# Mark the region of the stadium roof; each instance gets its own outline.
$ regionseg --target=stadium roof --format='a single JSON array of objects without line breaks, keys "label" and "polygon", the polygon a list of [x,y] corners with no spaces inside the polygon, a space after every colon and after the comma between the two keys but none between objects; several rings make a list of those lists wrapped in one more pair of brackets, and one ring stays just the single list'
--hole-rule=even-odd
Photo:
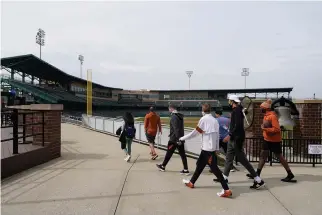
[{"label": "stadium roof", "polygon": [[[1,66],[19,71],[19,72],[23,72],[27,74],[32,75],[41,79],[49,80],[54,81],[61,83],[69,83],[73,81],[78,82],[85,84],[87,83],[87,80],[82,79],[71,75],[66,73],[52,65],[41,59],[31,54],[23,55],[11,57],[1,58]],[[111,89],[122,90],[118,88],[107,87],[93,82],[91,86],[99,88]]]},{"label": "stadium roof", "polygon": [[293,87],[289,87],[287,88],[263,88],[245,89],[213,89],[205,90],[207,89],[193,90],[150,90],[150,92],[176,92],[174,93],[183,92],[204,92],[223,93],[266,93],[287,92],[291,92],[293,89]]}]

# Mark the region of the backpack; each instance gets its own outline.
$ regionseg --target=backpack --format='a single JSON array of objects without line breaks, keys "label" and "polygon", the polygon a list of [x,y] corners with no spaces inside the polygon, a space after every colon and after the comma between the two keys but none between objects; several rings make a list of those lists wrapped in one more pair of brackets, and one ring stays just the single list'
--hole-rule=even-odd
[{"label": "backpack", "polygon": [[126,137],[130,138],[134,138],[135,136],[135,130],[134,126],[126,126],[125,131],[125,133]]}]

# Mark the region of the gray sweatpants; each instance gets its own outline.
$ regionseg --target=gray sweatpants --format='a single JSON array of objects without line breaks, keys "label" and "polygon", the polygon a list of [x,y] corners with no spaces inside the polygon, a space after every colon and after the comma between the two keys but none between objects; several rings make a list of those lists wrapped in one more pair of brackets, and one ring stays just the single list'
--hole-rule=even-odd
[{"label": "gray sweatpants", "polygon": [[241,143],[235,140],[233,141],[229,141],[227,148],[226,158],[224,171],[224,175],[228,177],[231,169],[233,168],[233,164],[235,155],[236,155],[238,162],[242,164],[249,172],[254,178],[258,175],[257,174],[254,169],[253,167],[247,159],[246,155],[243,149],[244,139]]}]

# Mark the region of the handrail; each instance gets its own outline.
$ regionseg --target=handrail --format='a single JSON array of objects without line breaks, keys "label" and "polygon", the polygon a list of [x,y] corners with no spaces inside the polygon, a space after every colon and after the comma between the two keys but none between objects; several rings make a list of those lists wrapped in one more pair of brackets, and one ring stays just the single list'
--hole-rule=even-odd
[{"label": "handrail", "polygon": [[[13,145],[13,154],[19,154],[18,147],[19,141],[17,140],[22,139],[23,139],[22,145],[23,144],[27,143],[25,138],[32,137],[33,137],[41,135],[42,137],[42,146],[44,146],[45,140],[45,111],[22,112],[20,113],[19,114],[18,109],[14,109],[11,111],[1,112],[1,128],[12,128],[12,138],[1,139],[1,143],[3,142],[12,141]],[[26,122],[26,116],[31,114],[33,118],[35,113],[41,113],[42,117],[41,122],[34,122],[32,123]],[[41,132],[36,133],[35,134],[33,130],[33,126],[40,126],[42,127]],[[27,131],[26,126],[32,126],[32,133],[30,134],[26,134]],[[22,130],[23,135],[19,137],[19,127],[23,127],[23,132]],[[22,115],[22,124],[20,123],[19,122],[19,115]],[[3,119],[7,119],[4,122]]]},{"label": "handrail", "polygon": [[[309,144],[322,144],[322,140],[318,138],[290,138],[287,134],[283,139],[282,144],[283,154],[290,163],[311,164],[314,166],[317,164],[322,164],[322,155],[309,155],[307,149]],[[82,121],[78,121],[78,124],[84,125],[84,126],[97,131],[102,132],[106,132],[110,134],[115,134],[116,130],[123,124],[123,119],[94,116],[88,116],[84,113],[82,116]],[[264,138],[253,137],[249,137],[251,138],[246,138],[245,145],[244,145],[246,153],[250,162],[258,162],[260,158],[260,147]],[[200,137],[197,137],[190,140],[186,141],[186,151],[191,154],[198,155],[200,152]],[[162,133],[159,137],[160,139],[156,141],[158,146],[165,147],[167,146],[169,131],[170,130],[168,125],[162,125]],[[144,122],[135,122],[135,124],[137,131],[136,141],[146,143],[147,141],[145,135],[144,126]],[[279,162],[271,155],[269,161],[271,166],[275,162]],[[192,131],[194,128],[184,128],[185,134],[186,134]]]}]

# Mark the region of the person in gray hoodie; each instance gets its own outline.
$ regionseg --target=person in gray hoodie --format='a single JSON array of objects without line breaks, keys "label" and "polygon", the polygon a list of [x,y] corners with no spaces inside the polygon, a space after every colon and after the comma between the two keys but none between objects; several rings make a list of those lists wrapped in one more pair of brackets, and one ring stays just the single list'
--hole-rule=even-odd
[{"label": "person in gray hoodie", "polygon": [[184,136],[184,118],[183,114],[177,112],[176,106],[175,106],[171,104],[169,107],[169,112],[171,113],[170,126],[170,131],[168,144],[168,148],[166,153],[165,158],[162,164],[158,164],[156,165],[160,171],[165,171],[165,168],[172,156],[176,148],[178,149],[180,157],[181,157],[183,165],[183,170],[179,173],[182,174],[189,175],[188,165],[187,162],[187,158],[185,152],[184,144],[178,144],[180,138]]}]

